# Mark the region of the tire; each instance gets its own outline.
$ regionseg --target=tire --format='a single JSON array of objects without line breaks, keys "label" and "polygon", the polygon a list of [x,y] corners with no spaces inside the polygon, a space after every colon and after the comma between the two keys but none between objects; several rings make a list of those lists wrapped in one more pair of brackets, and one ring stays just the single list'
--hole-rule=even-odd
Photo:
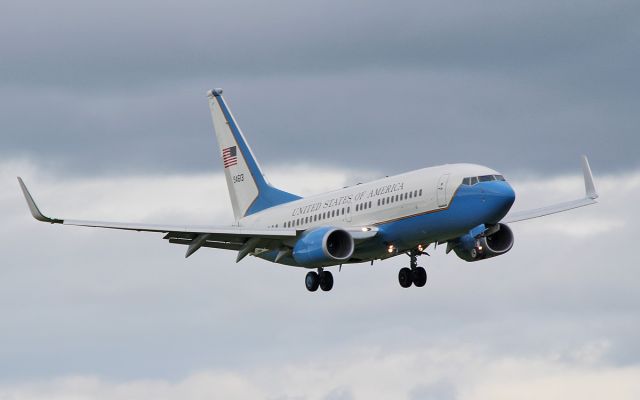
[{"label": "tire", "polygon": [[416,267],[412,272],[412,276],[413,284],[417,287],[422,287],[426,284],[427,280],[427,275],[426,270],[422,267]]},{"label": "tire", "polygon": [[305,278],[305,283],[307,290],[311,292],[315,292],[318,288],[320,281],[318,274],[314,271],[309,271]]},{"label": "tire", "polygon": [[401,268],[398,275],[398,279],[401,287],[406,288],[410,287],[412,285],[413,281],[412,276],[412,272],[409,268],[405,267],[404,267],[402,268]]},{"label": "tire", "polygon": [[331,272],[327,271],[323,271],[320,276],[320,287],[322,291],[329,291],[333,288],[334,280]]}]

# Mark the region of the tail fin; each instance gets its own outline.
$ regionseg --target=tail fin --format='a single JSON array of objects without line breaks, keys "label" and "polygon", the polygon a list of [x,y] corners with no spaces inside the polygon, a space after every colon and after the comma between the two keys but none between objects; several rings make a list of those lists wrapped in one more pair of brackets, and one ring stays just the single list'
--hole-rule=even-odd
[{"label": "tail fin", "polygon": [[222,96],[222,89],[213,89],[207,93],[215,131],[220,149],[226,179],[236,221],[244,217],[274,206],[296,200],[300,197],[273,187],[267,182],[249,146]]}]

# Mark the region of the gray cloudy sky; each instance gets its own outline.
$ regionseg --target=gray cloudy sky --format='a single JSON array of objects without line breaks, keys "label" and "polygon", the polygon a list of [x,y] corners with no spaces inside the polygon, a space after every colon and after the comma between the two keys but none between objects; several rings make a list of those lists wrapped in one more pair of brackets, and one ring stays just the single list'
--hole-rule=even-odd
[{"label": "gray cloudy sky", "polygon": [[637,166],[640,78],[640,5],[637,1],[487,2],[350,1],[309,2],[203,1],[176,2],[116,1],[105,3],[65,0],[59,2],[31,1],[5,1],[0,19],[0,55],[2,156],[23,155],[65,172],[88,173],[211,171],[216,164],[212,129],[204,94],[211,86],[223,86],[233,110],[263,164],[282,164],[291,161],[363,167],[390,173],[433,164],[463,160],[490,164],[506,173],[525,170],[568,171],[581,153],[590,153],[595,166],[614,172]]},{"label": "gray cloudy sky", "polygon": [[[639,285],[635,239],[639,234],[640,163],[637,155],[640,95],[640,3],[631,1],[496,2],[342,1],[307,2],[205,1],[8,1],[0,11],[0,205],[0,399],[43,399],[355,399],[635,399],[640,397]],[[430,282],[421,290],[402,290],[397,283],[397,270],[408,261],[402,257],[375,264],[343,268],[331,293],[308,294],[302,285],[305,271],[277,266],[249,257],[236,266],[231,252],[204,250],[184,261],[184,249],[161,241],[159,235],[105,231],[38,224],[30,218],[14,177],[23,175],[43,209],[54,216],[167,223],[229,224],[232,218],[205,95],[212,86],[222,86],[233,111],[273,183],[302,195],[333,189],[358,180],[444,162],[467,161],[491,165],[514,179],[520,209],[573,198],[582,192],[578,155],[589,153],[602,197],[598,206],[540,220],[515,224],[516,246],[508,255],[470,265],[439,249],[426,261]]]}]

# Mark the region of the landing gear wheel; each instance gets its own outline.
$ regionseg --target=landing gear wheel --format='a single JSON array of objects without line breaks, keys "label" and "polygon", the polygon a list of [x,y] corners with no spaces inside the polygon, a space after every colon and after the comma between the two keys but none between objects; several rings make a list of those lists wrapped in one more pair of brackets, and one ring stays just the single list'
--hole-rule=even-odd
[{"label": "landing gear wheel", "polygon": [[305,284],[308,291],[314,292],[317,290],[320,283],[320,280],[318,275],[315,271],[311,271],[306,275],[305,280]]},{"label": "landing gear wheel", "polygon": [[323,271],[320,275],[320,279],[319,279],[321,291],[329,291],[333,288],[334,280],[331,272],[327,271]]},{"label": "landing gear wheel", "polygon": [[400,284],[402,288],[407,288],[411,286],[413,282],[412,273],[411,269],[407,268],[408,267],[404,267],[402,268],[401,268],[398,275],[398,279]]},{"label": "landing gear wheel", "polygon": [[416,267],[412,272],[412,278],[413,284],[417,287],[422,287],[426,284],[427,280],[427,275],[426,270],[422,267]]},{"label": "landing gear wheel", "polygon": [[470,255],[473,259],[477,258],[478,254],[478,252],[476,248],[472,248],[470,251]]}]

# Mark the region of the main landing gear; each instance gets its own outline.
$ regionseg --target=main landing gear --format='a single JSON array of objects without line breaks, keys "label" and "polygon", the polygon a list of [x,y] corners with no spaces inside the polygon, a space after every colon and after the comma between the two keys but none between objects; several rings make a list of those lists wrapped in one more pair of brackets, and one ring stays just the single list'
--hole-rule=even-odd
[{"label": "main landing gear", "polygon": [[401,287],[406,288],[410,287],[412,284],[418,287],[422,287],[426,284],[427,280],[427,274],[425,268],[417,266],[417,256],[421,255],[426,253],[413,250],[408,253],[410,257],[410,268],[405,267],[401,268],[398,275],[398,279]]},{"label": "main landing gear", "polygon": [[305,284],[308,291],[315,292],[319,286],[322,291],[331,291],[334,282],[332,273],[329,271],[324,271],[323,268],[318,268],[318,272],[312,271],[308,272],[305,278]]}]

